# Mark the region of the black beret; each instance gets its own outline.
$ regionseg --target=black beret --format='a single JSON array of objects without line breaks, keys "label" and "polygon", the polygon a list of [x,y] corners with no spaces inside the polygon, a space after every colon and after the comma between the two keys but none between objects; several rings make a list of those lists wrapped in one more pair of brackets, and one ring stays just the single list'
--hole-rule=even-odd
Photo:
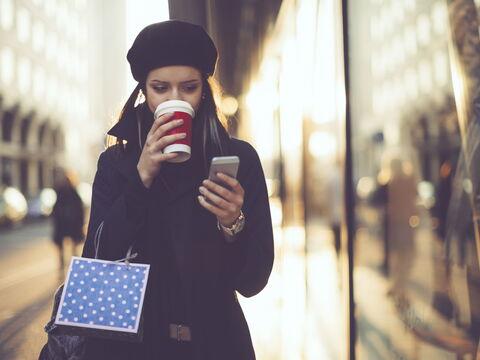
[{"label": "black beret", "polygon": [[215,45],[210,37],[202,27],[186,22],[175,20],[161,22],[152,24],[144,28],[137,36],[127,55],[127,59],[130,64],[132,74],[135,80],[140,82],[144,81],[149,72],[154,69],[165,66],[174,65],[185,65],[195,67],[204,74],[213,75],[218,55]]}]

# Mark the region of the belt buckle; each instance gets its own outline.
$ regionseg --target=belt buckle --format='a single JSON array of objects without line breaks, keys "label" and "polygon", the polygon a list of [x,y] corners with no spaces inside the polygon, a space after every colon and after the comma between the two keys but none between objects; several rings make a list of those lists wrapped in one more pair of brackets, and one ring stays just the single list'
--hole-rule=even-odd
[{"label": "belt buckle", "polygon": [[182,325],[178,324],[177,326],[176,324],[176,339],[179,343],[182,339],[181,338]]}]

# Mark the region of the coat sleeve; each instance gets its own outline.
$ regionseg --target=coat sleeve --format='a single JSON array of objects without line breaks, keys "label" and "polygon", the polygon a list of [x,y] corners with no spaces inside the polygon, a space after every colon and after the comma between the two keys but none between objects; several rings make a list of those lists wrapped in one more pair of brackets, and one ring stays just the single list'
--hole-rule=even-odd
[{"label": "coat sleeve", "polygon": [[233,242],[225,244],[227,253],[225,265],[234,289],[246,297],[254,296],[262,290],[266,285],[272,269],[274,256],[273,234],[267,189],[264,175],[260,160],[255,150],[248,144],[250,150],[246,165],[248,168],[239,180],[245,192],[243,210],[245,217],[245,225],[243,230],[238,234]]},{"label": "coat sleeve", "polygon": [[85,245],[82,256],[91,258],[95,257],[95,247],[94,238],[99,226],[103,221],[103,227],[99,239],[99,247],[98,258],[108,260],[117,260],[125,257],[127,250],[141,235],[146,216],[146,207],[149,191],[142,183],[137,170],[130,179],[125,179],[112,165],[112,154],[107,150],[100,155],[92,189],[92,199],[90,217]]}]

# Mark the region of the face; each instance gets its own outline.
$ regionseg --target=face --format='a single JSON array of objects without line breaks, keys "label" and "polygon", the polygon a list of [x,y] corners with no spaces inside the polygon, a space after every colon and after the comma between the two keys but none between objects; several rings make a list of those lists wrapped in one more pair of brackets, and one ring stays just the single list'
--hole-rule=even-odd
[{"label": "face", "polygon": [[154,112],[157,106],[161,103],[168,100],[182,100],[187,102],[197,111],[200,105],[203,88],[202,78],[200,71],[195,68],[188,66],[167,66],[155,69],[149,72],[146,81],[146,101],[150,110]]}]

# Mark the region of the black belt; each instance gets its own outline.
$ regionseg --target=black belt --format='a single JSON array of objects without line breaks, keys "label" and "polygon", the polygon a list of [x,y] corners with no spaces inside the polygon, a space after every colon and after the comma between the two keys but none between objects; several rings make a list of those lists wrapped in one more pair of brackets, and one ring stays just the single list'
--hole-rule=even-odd
[{"label": "black belt", "polygon": [[170,324],[169,327],[169,332],[170,338],[179,341],[188,341],[188,342],[192,340],[190,327],[186,325],[176,324]]}]

